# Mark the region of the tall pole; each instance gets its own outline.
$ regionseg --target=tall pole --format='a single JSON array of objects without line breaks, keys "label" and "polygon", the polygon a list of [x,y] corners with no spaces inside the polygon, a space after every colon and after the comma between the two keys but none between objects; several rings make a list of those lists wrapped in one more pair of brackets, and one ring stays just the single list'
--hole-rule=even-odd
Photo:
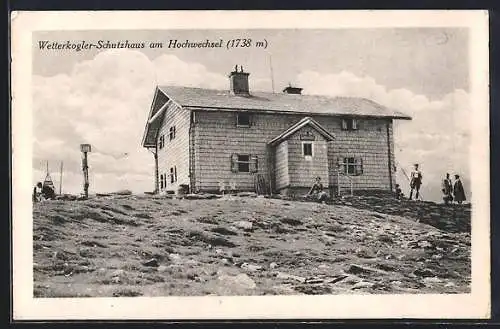
[{"label": "tall pole", "polygon": [[88,152],[91,152],[91,145],[89,144],[81,144],[80,147],[81,151],[83,155],[82,162],[82,167],[84,178],[84,187],[83,185],[84,191],[84,195],[87,200],[88,196],[89,181],[88,170],[88,160],[87,156]]},{"label": "tall pole", "polygon": [[83,152],[84,158],[83,156],[83,161],[82,165],[84,177],[84,194],[85,198],[88,198],[88,189],[89,185],[88,176],[88,165],[87,152]]},{"label": "tall pole", "polygon": [[59,194],[62,195],[62,189],[63,173],[63,161],[61,161],[60,168],[60,173],[59,190]]},{"label": "tall pole", "polygon": [[271,79],[272,87],[272,93],[275,93],[274,78],[272,62],[272,58],[270,54],[269,56],[270,68]]}]

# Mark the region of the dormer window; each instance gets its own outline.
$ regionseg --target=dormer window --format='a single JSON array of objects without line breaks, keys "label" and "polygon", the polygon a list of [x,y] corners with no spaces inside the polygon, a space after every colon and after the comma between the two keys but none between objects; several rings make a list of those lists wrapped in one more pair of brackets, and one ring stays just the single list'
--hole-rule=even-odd
[{"label": "dormer window", "polygon": [[354,118],[343,118],[342,121],[342,130],[358,130],[358,120]]},{"label": "dormer window", "polygon": [[238,113],[236,118],[237,122],[236,123],[237,127],[250,127],[251,125],[251,115],[248,113]]}]

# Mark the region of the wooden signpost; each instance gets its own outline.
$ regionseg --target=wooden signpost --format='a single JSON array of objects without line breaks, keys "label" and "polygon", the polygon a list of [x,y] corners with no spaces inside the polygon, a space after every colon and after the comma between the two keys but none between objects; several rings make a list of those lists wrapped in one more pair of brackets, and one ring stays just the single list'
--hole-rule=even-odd
[{"label": "wooden signpost", "polygon": [[92,151],[91,150],[91,145],[89,144],[80,144],[80,148],[83,155],[82,162],[82,167],[84,178],[84,194],[85,198],[88,198],[89,178],[88,173],[88,164],[87,153]]}]

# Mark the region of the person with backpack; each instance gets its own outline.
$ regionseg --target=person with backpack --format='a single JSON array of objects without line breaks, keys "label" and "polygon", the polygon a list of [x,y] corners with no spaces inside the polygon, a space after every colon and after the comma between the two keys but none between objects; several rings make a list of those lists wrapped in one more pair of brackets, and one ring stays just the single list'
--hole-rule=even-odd
[{"label": "person with backpack", "polygon": [[442,186],[443,200],[446,206],[447,205],[453,201],[453,188],[452,181],[451,181],[449,173],[446,173],[446,176],[442,183]]}]

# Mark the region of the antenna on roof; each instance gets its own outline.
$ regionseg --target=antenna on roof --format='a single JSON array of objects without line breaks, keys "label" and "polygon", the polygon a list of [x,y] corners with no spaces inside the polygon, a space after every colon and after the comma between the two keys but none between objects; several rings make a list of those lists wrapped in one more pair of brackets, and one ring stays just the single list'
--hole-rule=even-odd
[{"label": "antenna on roof", "polygon": [[274,78],[272,62],[272,57],[270,54],[269,56],[270,72],[271,76],[272,92],[273,93],[275,93]]}]

